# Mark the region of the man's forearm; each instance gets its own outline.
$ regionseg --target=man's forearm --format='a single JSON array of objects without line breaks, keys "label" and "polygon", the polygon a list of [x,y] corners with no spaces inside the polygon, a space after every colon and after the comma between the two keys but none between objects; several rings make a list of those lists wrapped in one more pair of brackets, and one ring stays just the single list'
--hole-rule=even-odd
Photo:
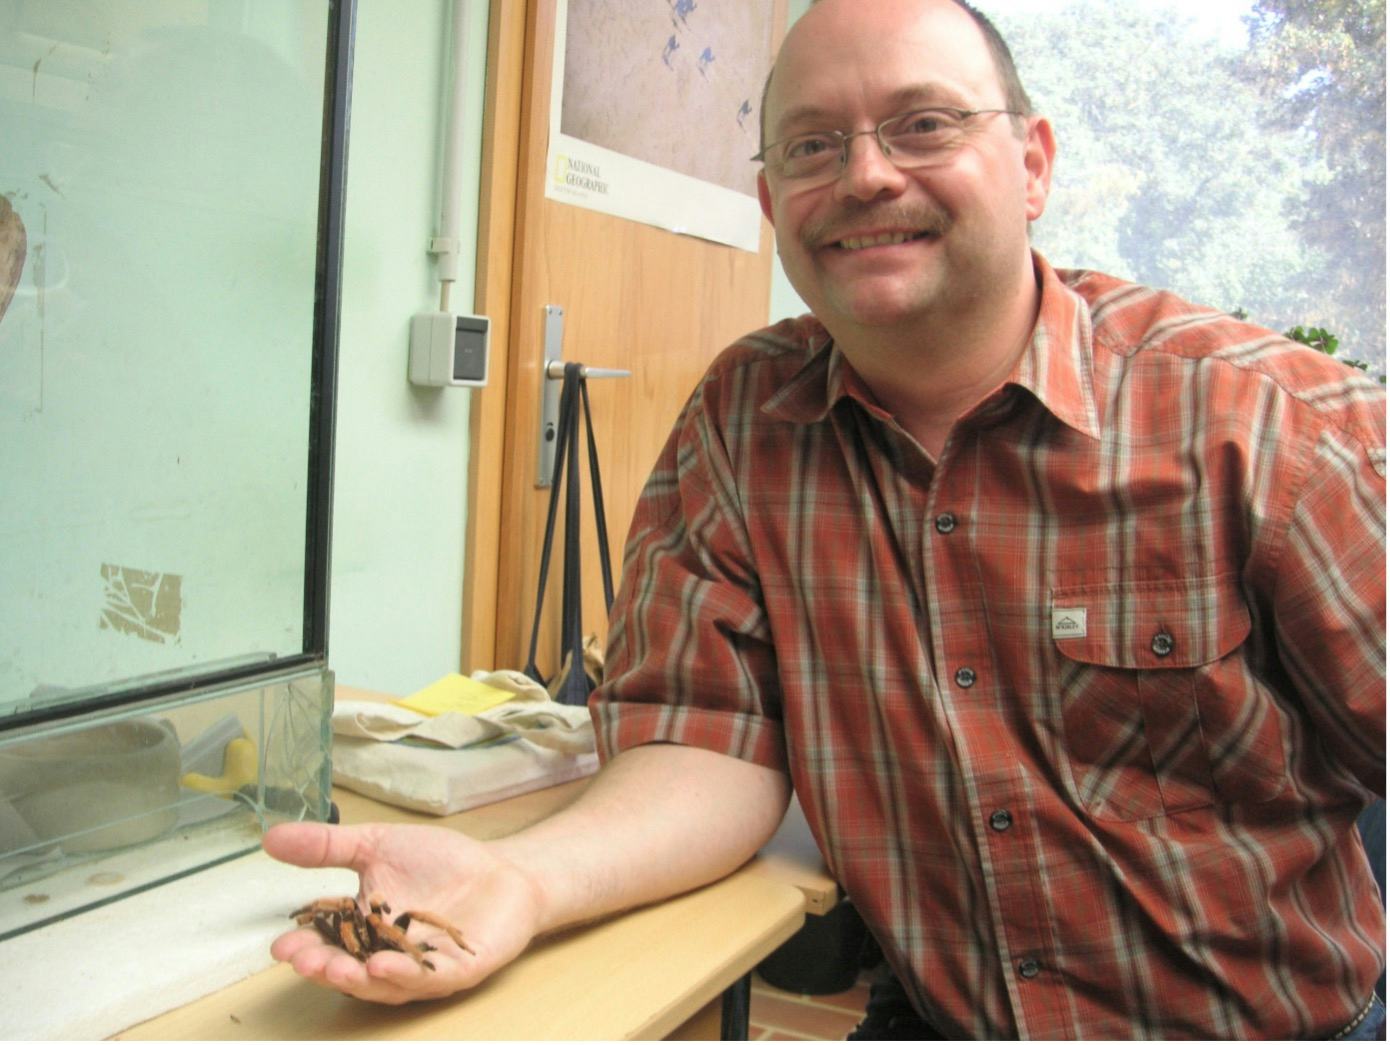
[{"label": "man's forearm", "polygon": [[500,855],[525,869],[534,882],[541,910],[539,930],[546,932],[675,895],[725,876],[749,860],[776,830],[787,807],[791,789],[785,773],[701,749],[669,744],[651,744],[627,751],[610,761],[572,805],[525,831],[495,843]]}]

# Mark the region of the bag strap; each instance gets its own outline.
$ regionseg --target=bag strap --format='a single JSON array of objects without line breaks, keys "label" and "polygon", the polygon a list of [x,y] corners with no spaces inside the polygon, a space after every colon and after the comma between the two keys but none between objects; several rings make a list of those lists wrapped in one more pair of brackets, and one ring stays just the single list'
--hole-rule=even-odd
[{"label": "bag strap", "polygon": [[556,434],[556,453],[541,556],[536,602],[525,674],[540,685],[547,685],[535,662],[563,479],[565,506],[560,652],[560,663],[563,667],[568,659],[568,670],[555,695],[559,703],[583,705],[594,687],[585,670],[583,651],[580,517],[582,497],[578,473],[579,411],[582,406],[587,439],[588,458],[606,612],[611,611],[614,599],[613,574],[599,462],[587,386],[582,364],[567,363],[565,369]]},{"label": "bag strap", "polygon": [[526,666],[522,670],[532,680],[543,686],[547,683],[536,665],[536,658],[543,607],[555,531],[555,525],[561,493],[561,480],[564,473],[571,432],[575,427],[575,400],[574,389],[578,386],[579,376],[577,370],[573,375],[567,364],[561,394],[556,432],[556,449],[550,484],[551,488],[543,540],[534,613]]},{"label": "bag strap", "polygon": [[560,704],[584,705],[592,687],[583,664],[580,512],[582,496],[579,475],[578,405],[585,385],[580,364],[567,363],[565,367],[565,394],[571,397],[568,438],[566,443],[565,482],[566,489],[564,538],[565,554],[562,578],[562,594],[560,664],[563,671],[567,662],[568,669],[554,697]]},{"label": "bag strap", "polygon": [[588,457],[593,499],[606,612],[611,613],[614,600],[614,593],[611,558],[608,540],[608,532],[599,467],[599,459],[594,435],[586,380],[581,379],[579,386],[582,398],[588,448]]}]

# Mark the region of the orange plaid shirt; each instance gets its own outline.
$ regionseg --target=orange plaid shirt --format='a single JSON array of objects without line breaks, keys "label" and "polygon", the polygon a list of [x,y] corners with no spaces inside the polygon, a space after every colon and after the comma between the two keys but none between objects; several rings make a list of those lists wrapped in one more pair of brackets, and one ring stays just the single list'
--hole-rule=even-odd
[{"label": "orange plaid shirt", "polygon": [[1384,916],[1353,819],[1385,781],[1385,398],[1380,385],[1314,351],[1178,298],[1091,272],[1055,272],[1037,258],[1043,298],[1037,327],[1011,378],[957,425],[934,463],[878,404],[811,316],[781,323],[733,345],[713,365],[684,410],[639,502],[613,619],[605,680],[592,704],[604,755],[653,740],[693,744],[788,771],[821,849],[924,1015],[947,1034],[981,1038],[1308,1037],[1335,1031],[1363,1007],[1384,960]]}]

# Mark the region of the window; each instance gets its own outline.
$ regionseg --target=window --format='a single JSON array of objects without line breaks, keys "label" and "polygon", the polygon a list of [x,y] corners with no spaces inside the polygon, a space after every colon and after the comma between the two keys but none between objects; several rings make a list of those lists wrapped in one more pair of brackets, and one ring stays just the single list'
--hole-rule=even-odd
[{"label": "window", "polygon": [[1326,328],[1340,340],[1339,357],[1364,361],[1378,375],[1385,374],[1385,17],[1383,0],[980,0],[1008,42],[1036,109],[1051,118],[1059,143],[1053,190],[1047,211],[1034,228],[1034,244],[1056,266],[1098,269],[1177,292],[1194,301],[1235,312],[1281,332],[1295,326]]}]

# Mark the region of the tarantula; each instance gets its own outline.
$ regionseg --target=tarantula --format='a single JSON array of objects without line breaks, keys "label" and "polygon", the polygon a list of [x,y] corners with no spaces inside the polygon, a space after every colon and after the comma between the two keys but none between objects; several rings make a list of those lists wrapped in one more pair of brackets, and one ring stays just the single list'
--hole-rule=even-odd
[{"label": "tarantula", "polygon": [[440,916],[424,911],[405,911],[390,922],[391,909],[382,897],[375,894],[368,898],[368,911],[364,913],[353,896],[320,898],[293,912],[290,917],[303,926],[312,925],[324,941],[342,948],[361,961],[371,954],[384,950],[400,951],[409,955],[424,968],[433,971],[435,967],[426,956],[434,947],[424,942],[417,943],[408,939],[406,933],[411,921],[417,921],[441,929],[463,950],[474,954],[458,929]]}]

